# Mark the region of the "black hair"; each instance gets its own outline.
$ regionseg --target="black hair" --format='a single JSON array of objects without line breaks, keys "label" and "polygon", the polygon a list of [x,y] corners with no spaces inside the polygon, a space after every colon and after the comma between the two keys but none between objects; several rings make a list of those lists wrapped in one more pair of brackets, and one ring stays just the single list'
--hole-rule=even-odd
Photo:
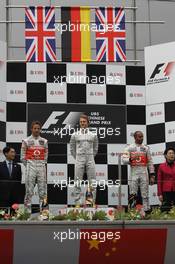
[{"label": "black hair", "polygon": [[167,155],[168,151],[172,150],[174,153],[175,155],[175,148],[171,147],[167,148],[166,148],[164,152],[164,155]]},{"label": "black hair", "polygon": [[9,153],[10,150],[14,148],[8,146],[3,149],[3,153],[5,156],[8,152]]},{"label": "black hair", "polygon": [[135,139],[138,133],[142,133],[143,135],[143,132],[141,131],[135,131],[133,136],[134,136]]}]

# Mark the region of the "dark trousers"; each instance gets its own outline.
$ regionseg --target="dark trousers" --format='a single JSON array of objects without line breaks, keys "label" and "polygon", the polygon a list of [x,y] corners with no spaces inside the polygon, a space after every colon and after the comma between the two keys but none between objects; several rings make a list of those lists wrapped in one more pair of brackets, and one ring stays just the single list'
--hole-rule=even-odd
[{"label": "dark trousers", "polygon": [[10,207],[15,203],[20,203],[21,194],[21,190],[20,189],[21,183],[16,181],[12,182],[7,182],[5,181],[3,182],[4,181],[0,182],[0,209],[2,208],[6,208]]},{"label": "dark trousers", "polygon": [[175,192],[171,191],[172,192],[164,192],[163,195],[163,201],[161,209],[162,213],[164,211],[168,211],[173,207],[171,206],[175,206]]}]

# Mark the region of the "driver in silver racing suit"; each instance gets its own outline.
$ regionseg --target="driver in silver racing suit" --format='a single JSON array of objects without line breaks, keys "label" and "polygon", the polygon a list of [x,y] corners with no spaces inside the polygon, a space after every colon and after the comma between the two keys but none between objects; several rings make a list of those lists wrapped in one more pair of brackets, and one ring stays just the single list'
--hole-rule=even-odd
[{"label": "driver in silver racing suit", "polygon": [[98,151],[98,138],[96,134],[89,131],[88,124],[89,123],[88,118],[86,115],[81,115],[80,118],[80,131],[76,132],[71,136],[70,145],[70,150],[71,154],[74,158],[76,160],[75,167],[75,175],[74,179],[76,184],[75,185],[74,195],[75,197],[75,205],[77,206],[81,206],[82,204],[81,193],[81,185],[80,183],[83,178],[84,173],[86,170],[88,182],[92,193],[93,199],[93,205],[95,204],[96,194],[96,188],[94,188],[92,182],[96,179],[95,170],[95,163],[94,158],[96,155]]},{"label": "driver in silver racing suit", "polygon": [[143,208],[145,212],[149,212],[150,208],[149,201],[148,193],[149,195],[149,181],[148,170],[149,168],[150,178],[150,184],[153,184],[155,179],[155,175],[154,168],[149,148],[148,146],[143,144],[143,133],[140,131],[136,131],[134,134],[135,142],[134,144],[128,145],[125,149],[123,154],[122,157],[123,164],[129,164],[131,169],[131,174],[129,186],[130,195],[129,198],[129,204],[131,204],[135,202],[138,191],[138,187],[140,186],[141,195],[143,204]]}]

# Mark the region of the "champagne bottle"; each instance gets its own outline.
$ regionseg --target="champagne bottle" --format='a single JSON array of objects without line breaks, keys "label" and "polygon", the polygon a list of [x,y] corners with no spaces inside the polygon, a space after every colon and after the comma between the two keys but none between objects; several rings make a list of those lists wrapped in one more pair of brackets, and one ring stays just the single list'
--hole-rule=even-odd
[{"label": "champagne bottle", "polygon": [[93,207],[93,195],[91,190],[90,187],[88,187],[86,193],[85,198],[85,202],[87,207]]}]

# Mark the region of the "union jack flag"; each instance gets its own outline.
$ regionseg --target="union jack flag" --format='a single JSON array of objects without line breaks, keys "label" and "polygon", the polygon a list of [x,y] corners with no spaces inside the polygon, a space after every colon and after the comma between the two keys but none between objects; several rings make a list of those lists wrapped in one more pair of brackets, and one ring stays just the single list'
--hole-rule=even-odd
[{"label": "union jack flag", "polygon": [[96,32],[96,60],[98,61],[107,62],[122,61],[126,61],[126,46],[125,42],[126,38],[125,23],[125,13],[123,8],[111,8],[113,7],[106,8],[102,7],[104,8],[97,8],[95,12],[95,18],[97,31]]},{"label": "union jack flag", "polygon": [[43,7],[40,6],[36,7],[29,7],[25,9],[25,34],[26,40],[25,38],[26,46],[26,61],[34,62],[47,61],[56,61],[56,52],[55,29],[55,12],[54,7]]}]

